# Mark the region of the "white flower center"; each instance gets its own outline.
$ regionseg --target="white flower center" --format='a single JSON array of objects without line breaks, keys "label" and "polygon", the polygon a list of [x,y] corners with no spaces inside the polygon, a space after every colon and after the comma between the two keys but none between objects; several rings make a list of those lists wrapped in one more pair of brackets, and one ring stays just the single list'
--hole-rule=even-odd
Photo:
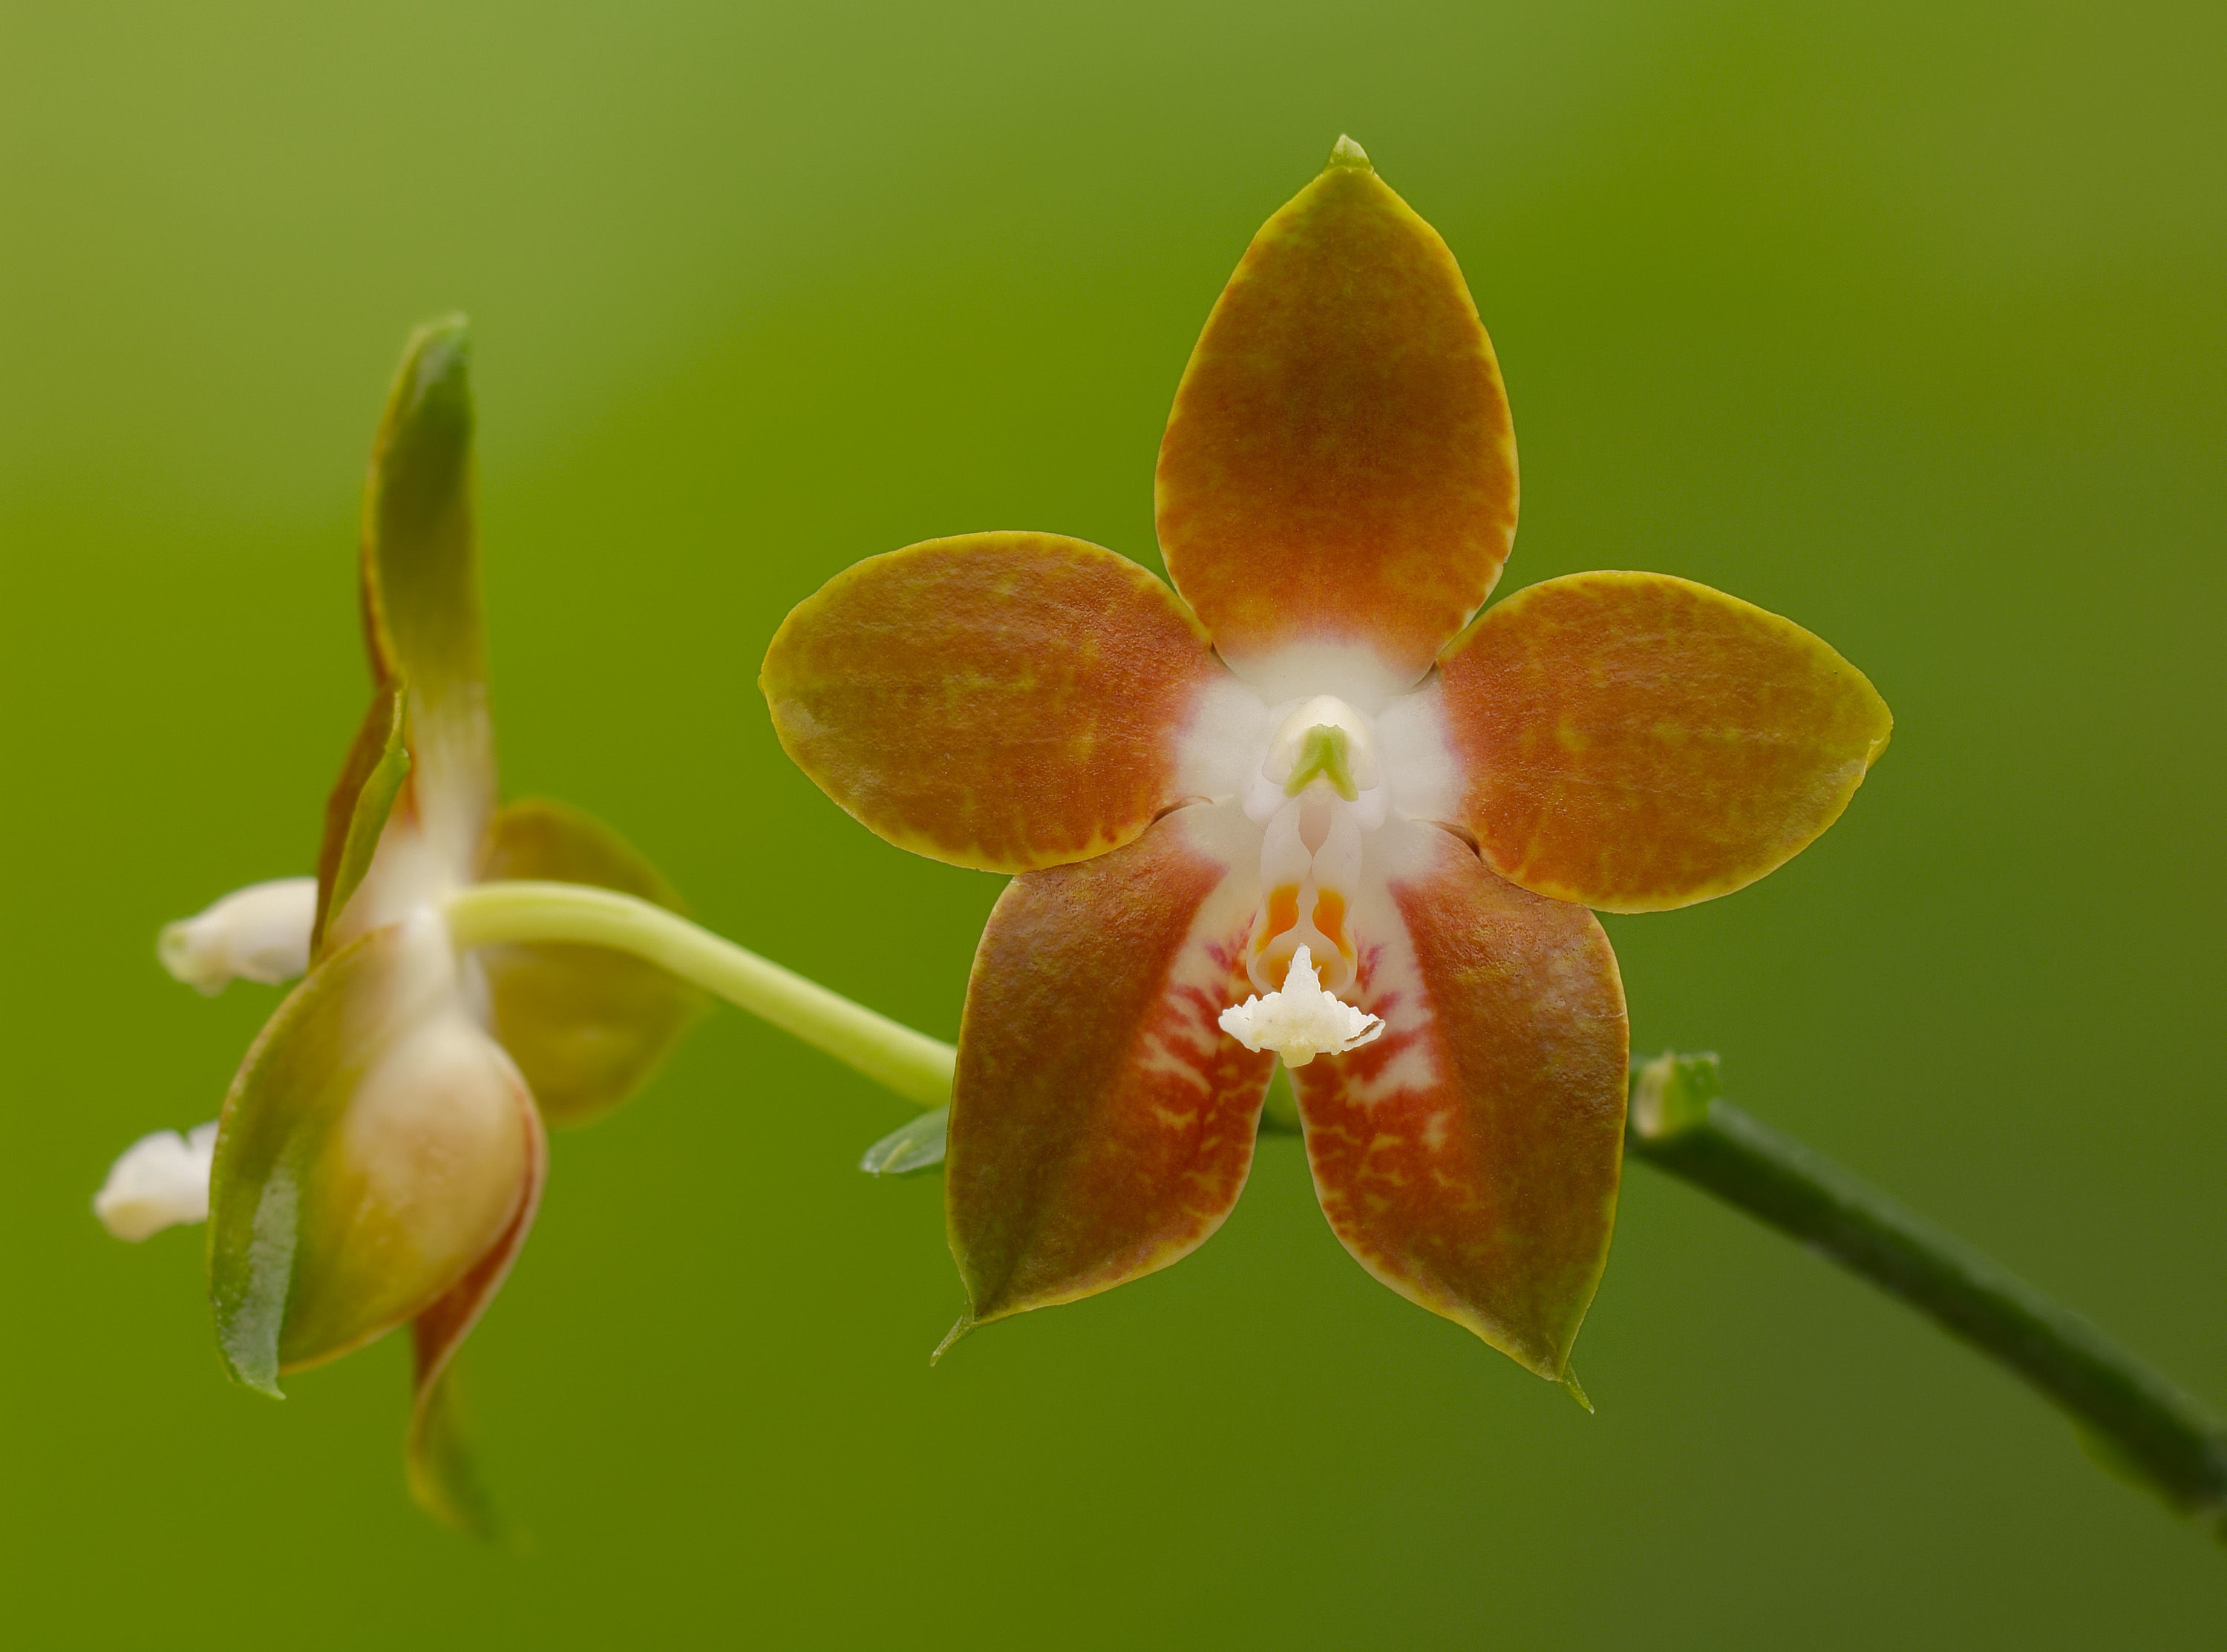
[{"label": "white flower center", "polygon": [[[1178,769],[1180,788],[1248,820],[1260,833],[1259,897],[1242,962],[1255,996],[1227,1011],[1222,1024],[1253,1049],[1278,1049],[1291,1067],[1365,1043],[1375,1019],[1335,996],[1355,993],[1369,938],[1353,932],[1356,908],[1365,925],[1375,908],[1361,898],[1389,871],[1376,835],[1388,821],[1448,820],[1458,789],[1457,771],[1428,684],[1407,688],[1364,651],[1297,645],[1283,655],[1219,684],[1203,697],[1184,736]],[[1311,1005],[1318,1017],[1295,1021],[1286,1005]]]},{"label": "white flower center", "polygon": [[1292,710],[1272,737],[1243,797],[1245,813],[1265,828],[1260,864],[1261,897],[1247,952],[1248,973],[1255,986],[1267,993],[1286,978],[1299,951],[1315,958],[1328,991],[1342,991],[1355,981],[1358,957],[1347,919],[1362,871],[1364,836],[1382,826],[1386,813],[1372,722],[1343,700],[1318,695]]}]

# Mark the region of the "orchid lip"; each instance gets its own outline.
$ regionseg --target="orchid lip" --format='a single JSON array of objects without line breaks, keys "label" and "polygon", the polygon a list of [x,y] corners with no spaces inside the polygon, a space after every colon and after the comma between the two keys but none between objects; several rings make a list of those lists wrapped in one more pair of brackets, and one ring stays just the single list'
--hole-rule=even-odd
[{"label": "orchid lip", "polygon": [[1342,1001],[1322,987],[1308,947],[1302,945],[1294,953],[1281,987],[1223,1010],[1217,1024],[1252,1050],[1274,1049],[1289,1068],[1305,1066],[1319,1054],[1342,1054],[1372,1041],[1383,1030],[1383,1021]]},{"label": "orchid lip", "polygon": [[317,878],[307,877],[277,879],[250,885],[224,896],[196,915],[165,926],[157,942],[157,958],[173,978],[207,995],[213,995],[235,979],[274,985],[303,974],[308,966],[317,896]]}]

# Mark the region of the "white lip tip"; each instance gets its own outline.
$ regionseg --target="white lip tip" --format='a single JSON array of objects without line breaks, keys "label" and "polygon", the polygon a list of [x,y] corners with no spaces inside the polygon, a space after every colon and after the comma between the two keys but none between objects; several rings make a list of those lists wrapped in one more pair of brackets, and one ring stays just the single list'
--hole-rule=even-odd
[{"label": "white lip tip", "polygon": [[303,974],[307,969],[319,886],[315,877],[293,877],[252,884],[227,896],[195,916],[164,926],[156,941],[157,959],[171,977],[206,995],[214,995],[235,979],[274,985]]},{"label": "white lip tip", "polygon": [[93,1213],[114,1237],[137,1243],[169,1227],[205,1221],[209,1209],[209,1182],[218,1126],[213,1120],[183,1135],[173,1131],[157,1131],[140,1139],[118,1157],[93,1202]]},{"label": "white lip tip", "polygon": [[1383,1031],[1383,1021],[1340,1000],[1322,988],[1307,947],[1296,949],[1282,989],[1226,1008],[1218,1018],[1221,1028],[1252,1050],[1273,1049],[1292,1068],[1306,1065],[1319,1055],[1342,1055],[1374,1040]]}]

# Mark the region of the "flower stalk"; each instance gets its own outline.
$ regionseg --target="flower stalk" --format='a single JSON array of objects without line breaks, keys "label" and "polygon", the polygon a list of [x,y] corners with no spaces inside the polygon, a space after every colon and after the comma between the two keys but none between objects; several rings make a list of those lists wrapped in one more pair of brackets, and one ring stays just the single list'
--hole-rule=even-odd
[{"label": "flower stalk", "polygon": [[956,1054],[953,1047],[891,1020],[653,903],[615,890],[575,883],[520,880],[482,883],[450,895],[444,911],[453,944],[460,950],[499,944],[567,942],[613,948],[645,959],[820,1049],[922,1107],[940,1107],[949,1100]]},{"label": "flower stalk", "polygon": [[[1951,1235],[1721,1098],[1715,1056],[1663,1055],[1637,1071],[1626,1145],[1631,1155],[1817,1249],[2021,1377],[2064,1410],[2112,1465],[2136,1476],[2177,1508],[2227,1530],[2227,1432],[2180,1387],[2091,1325]],[[870,1149],[861,1168],[890,1175],[925,1169],[939,1162],[956,1050],[645,901],[602,888],[524,881],[479,883],[448,897],[446,918],[456,947],[565,941],[611,947],[642,957],[788,1031],[932,1112]]]},{"label": "flower stalk", "polygon": [[1716,1056],[1666,1054],[1642,1066],[1637,1076],[1626,1145],[1633,1155],[1821,1252],[2015,1373],[2065,1411],[2112,1466],[2138,1477],[2179,1509],[2227,1530],[2227,1431],[2183,1389],[2094,1327],[1954,1236],[1721,1098]]}]

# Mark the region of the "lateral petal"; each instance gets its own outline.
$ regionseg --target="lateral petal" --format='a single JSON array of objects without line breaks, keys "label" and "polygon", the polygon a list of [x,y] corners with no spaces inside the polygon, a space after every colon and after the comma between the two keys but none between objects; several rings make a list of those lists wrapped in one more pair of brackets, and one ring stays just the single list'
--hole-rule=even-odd
[{"label": "lateral petal", "polygon": [[1171,577],[1240,673],[1256,674],[1292,644],[1367,647],[1402,686],[1415,680],[1490,593],[1509,552],[1516,519],[1517,475],[1512,426],[1496,357],[1454,258],[1437,233],[1378,178],[1358,146],[1343,139],[1323,173],[1262,226],[1210,316],[1180,385],[1159,456],[1157,488],[1158,532]]},{"label": "lateral petal", "polygon": [[[537,944],[485,947],[478,953],[488,986],[492,1030],[522,1072],[544,1119],[558,1126],[585,1123],[616,1107],[644,1084],[706,1002],[703,992],[639,957],[589,945]],[[492,820],[478,875],[482,880],[526,879],[571,882],[616,890],[679,912],[684,909],[676,891],[633,846],[610,828],[583,812],[549,800],[528,799],[507,804]]]},{"label": "lateral petal", "polygon": [[965,1327],[1088,1296],[1175,1262],[1201,1244],[1225,1219],[1247,1177],[1273,1056],[1251,1053],[1216,1028],[1218,1012],[1245,991],[1242,952],[1252,919],[1258,875],[1243,851],[1248,830],[1256,859],[1258,835],[1233,807],[1179,809],[1128,846],[1086,863],[1027,874],[1011,883],[994,909],[976,955],[963,1018],[950,1119],[946,1196],[950,1241],[971,1300]]},{"label": "lateral petal", "polygon": [[1016,872],[1085,859],[1132,840],[1181,795],[1176,786],[1179,738],[1208,685],[1227,679],[1203,631],[1168,588],[1146,571],[1098,546],[1048,533],[992,533],[930,541],[864,561],[839,574],[790,614],[771,643],[760,680],[787,753],[840,806],[888,841],[942,861],[988,870]]},{"label": "lateral petal", "polygon": [[335,1358],[422,1311],[489,1253],[515,1219],[530,1187],[540,1126],[517,1068],[470,1016],[443,927],[430,912],[367,934],[333,953],[283,1003],[255,1041],[224,1105],[211,1183],[208,1266],[220,1347],[236,1379],[274,1394],[279,1374]]},{"label": "lateral petal", "polygon": [[1458,838],[1433,826],[1391,823],[1378,836],[1392,862],[1383,884],[1356,905],[1352,925],[1362,954],[1356,1003],[1387,1023],[1378,1040],[1343,1056],[1317,1060],[1292,1074],[1318,1196],[1334,1232],[1369,1272],[1407,1298],[1463,1326],[1540,1375],[1558,1380],[1606,1260],[1620,1169],[1628,1038],[1620,978],[1605,935],[1586,909],[1530,894],[1493,876]]},{"label": "lateral petal", "polygon": [[1703,585],[1661,574],[1599,571],[1541,582],[1495,605],[1447,649],[1435,685],[1449,743],[1466,771],[1458,816],[1500,876],[1541,894],[1618,913],[1668,909],[1728,893],[1766,874],[1803,849],[1838,818],[1889,739],[1892,716],[1866,678],[1825,643],[1791,622]]},{"label": "lateral petal", "polygon": [[468,869],[495,801],[495,769],[475,542],[472,460],[475,416],[469,380],[469,340],[463,318],[454,316],[418,328],[407,346],[375,439],[365,498],[362,533],[361,591],[367,637],[375,674],[382,686],[403,679],[409,686],[409,745],[415,769],[411,785],[426,837],[450,869]]}]

